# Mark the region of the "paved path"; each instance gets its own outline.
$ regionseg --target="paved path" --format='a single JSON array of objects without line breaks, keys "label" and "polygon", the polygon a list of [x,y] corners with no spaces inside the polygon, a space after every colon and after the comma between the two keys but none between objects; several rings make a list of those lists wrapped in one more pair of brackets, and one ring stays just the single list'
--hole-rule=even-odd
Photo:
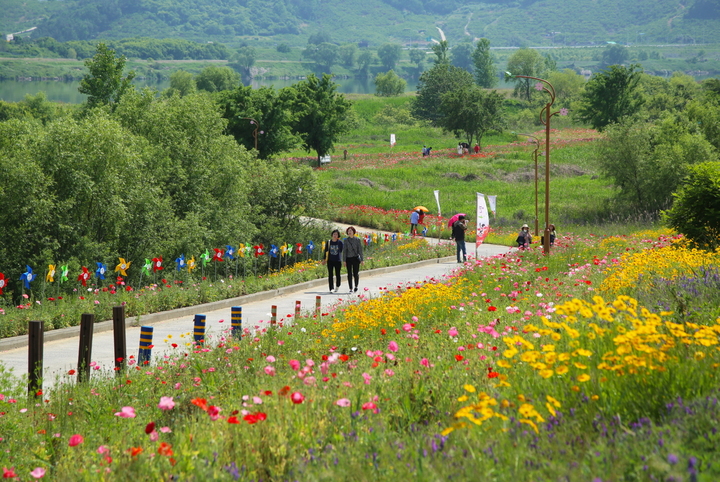
[{"label": "paved path", "polygon": [[[153,360],[161,358],[170,351],[183,348],[184,344],[192,341],[193,320],[195,314],[206,314],[206,331],[209,339],[225,335],[231,328],[231,306],[242,306],[243,328],[251,330],[269,326],[272,305],[277,306],[277,321],[285,323],[292,322],[296,301],[300,301],[303,314],[314,311],[316,303],[316,296],[321,296],[321,310],[324,314],[343,303],[355,303],[364,299],[380,296],[386,290],[421,283],[429,279],[450,275],[459,268],[454,258],[441,258],[412,264],[360,272],[360,292],[351,295],[347,293],[347,279],[344,273],[340,293],[329,294],[327,279],[316,280],[280,289],[213,303],[144,316],[140,320],[128,319],[126,324],[127,354],[137,357],[140,331],[140,324],[154,327],[153,350]],[[46,390],[59,380],[69,380],[68,370],[77,368],[79,345],[79,326],[45,332],[44,355],[44,386]],[[97,368],[93,367],[91,377],[111,374],[114,364],[114,345],[111,321],[95,324],[91,357]],[[28,371],[27,335],[0,340],[0,361],[17,376],[23,377]],[[479,257],[487,257],[508,252],[511,248],[495,245],[484,245],[479,248]],[[475,253],[473,244],[468,243],[468,253]],[[178,348],[172,348],[172,343],[178,344]]]}]

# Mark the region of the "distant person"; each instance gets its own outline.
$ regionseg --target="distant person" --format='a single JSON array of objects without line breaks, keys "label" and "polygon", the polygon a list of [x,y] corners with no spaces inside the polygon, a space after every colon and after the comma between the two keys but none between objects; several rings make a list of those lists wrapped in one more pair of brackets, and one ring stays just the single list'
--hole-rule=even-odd
[{"label": "distant person", "polygon": [[342,253],[342,257],[346,266],[349,288],[349,293],[358,292],[359,275],[359,267],[363,260],[363,249],[361,240],[355,236],[357,231],[351,226],[347,228],[346,233],[349,236],[345,239]]},{"label": "distant person", "polygon": [[470,145],[468,143],[464,142],[462,142],[461,145],[463,150],[463,154],[469,154]]},{"label": "distant person", "polygon": [[[547,230],[549,231],[550,245],[551,246],[553,246],[557,235],[555,226],[553,224],[549,224]],[[544,247],[544,236],[542,236],[541,239],[541,243]]]},{"label": "distant person", "polygon": [[523,224],[521,228],[520,232],[516,240],[517,244],[518,244],[518,248],[525,249],[529,248],[529,245],[532,244],[532,237],[529,231],[529,227],[527,224]]},{"label": "distant person", "polygon": [[478,143],[476,143],[474,147],[474,151],[476,155],[477,154],[480,152],[480,147]]},{"label": "distant person", "polygon": [[410,234],[414,237],[417,233],[417,227],[419,220],[419,211],[415,210],[411,212],[410,221]]},{"label": "distant person", "polygon": [[[456,244],[456,248],[457,262],[460,263],[467,261],[466,253],[465,238],[465,233],[467,229],[467,221],[464,215],[462,215],[458,217],[458,219],[452,226],[452,232],[451,239],[455,240]],[[460,255],[462,251],[462,260],[461,262]]]},{"label": "distant person", "polygon": [[423,146],[422,151],[422,156],[425,157],[429,154],[428,150],[426,146]]},{"label": "distant person", "polygon": [[[340,231],[336,229],[331,232],[331,239],[326,243],[325,250],[325,256],[323,261],[327,266],[330,293],[337,293],[341,285],[341,273],[342,261],[343,243],[340,239]],[[335,274],[335,285],[333,282],[333,270]]]},{"label": "distant person", "polygon": [[429,156],[430,156],[432,148],[433,147],[428,147],[426,150],[426,155]]},{"label": "distant person", "polygon": [[418,225],[423,225],[424,223],[425,212],[421,210],[418,210],[419,217],[418,221]]},{"label": "distant person", "polygon": [[459,143],[457,147],[457,153],[458,155],[462,155],[463,153],[463,148],[461,143]]}]

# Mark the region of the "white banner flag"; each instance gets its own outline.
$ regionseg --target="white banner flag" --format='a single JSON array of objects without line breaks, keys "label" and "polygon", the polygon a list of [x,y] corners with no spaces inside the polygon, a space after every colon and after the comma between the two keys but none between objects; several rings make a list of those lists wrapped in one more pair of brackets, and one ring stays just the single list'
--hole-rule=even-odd
[{"label": "white banner flag", "polygon": [[395,134],[390,134],[390,144],[392,148],[396,143],[396,139]]},{"label": "white banner flag", "polygon": [[476,217],[477,223],[476,240],[475,244],[476,252],[475,254],[477,259],[477,248],[483,243],[489,232],[489,217],[484,194],[480,193],[477,193],[477,213]]},{"label": "white banner flag", "polygon": [[495,217],[496,214],[496,202],[497,196],[495,195],[488,195],[487,197],[489,205],[490,213],[491,211]]},{"label": "white banner flag", "polygon": [[436,201],[438,209],[438,216],[441,216],[441,211],[439,197],[439,190],[434,190],[434,194]]}]

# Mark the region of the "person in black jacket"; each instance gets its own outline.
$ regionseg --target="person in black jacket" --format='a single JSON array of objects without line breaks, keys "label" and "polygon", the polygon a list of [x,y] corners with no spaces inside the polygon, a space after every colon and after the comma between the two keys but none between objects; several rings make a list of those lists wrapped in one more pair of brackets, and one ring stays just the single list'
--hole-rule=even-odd
[{"label": "person in black jacket", "polygon": [[358,291],[359,275],[359,267],[363,260],[363,252],[362,241],[355,236],[356,232],[355,228],[351,226],[346,229],[346,233],[348,236],[344,241],[344,248],[342,252],[342,256],[347,270],[347,274],[350,293]]},{"label": "person in black jacket", "polygon": [[[331,293],[337,293],[341,285],[341,273],[342,263],[343,243],[340,239],[340,231],[336,229],[331,232],[331,239],[325,244],[325,257],[322,263],[326,263],[328,271],[329,287]],[[333,283],[333,270],[335,273],[335,286]]]},{"label": "person in black jacket", "polygon": [[[467,221],[463,215],[462,215],[458,217],[458,219],[452,226],[452,239],[454,239],[456,243],[456,248],[457,262],[460,263],[467,261],[466,253],[465,238],[465,232],[467,228]],[[461,251],[462,251],[463,258],[461,262],[460,255]]]}]

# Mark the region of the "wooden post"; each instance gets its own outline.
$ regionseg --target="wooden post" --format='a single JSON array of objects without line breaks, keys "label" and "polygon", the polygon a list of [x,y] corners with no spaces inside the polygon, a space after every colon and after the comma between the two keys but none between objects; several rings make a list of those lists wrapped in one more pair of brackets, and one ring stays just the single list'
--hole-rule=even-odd
[{"label": "wooden post", "polygon": [[316,295],[316,301],[315,305],[316,317],[318,317],[318,319],[321,315],[321,297],[320,295]]},{"label": "wooden post", "polygon": [[113,324],[114,346],[115,367],[116,375],[120,376],[126,364],[127,354],[126,336],[125,315],[125,310],[124,306],[115,306],[113,309]]},{"label": "wooden post", "polygon": [[300,317],[301,309],[301,301],[297,300],[295,302],[295,311],[294,315],[296,320]]},{"label": "wooden post", "polygon": [[206,315],[202,314],[196,314],[194,318],[194,341],[197,343],[204,343],[205,335]]},{"label": "wooden post", "polygon": [[38,397],[42,395],[43,361],[44,325],[44,321],[29,321],[29,325],[28,370],[29,377],[28,392],[30,396]]},{"label": "wooden post", "polygon": [[153,346],[152,342],[153,338],[153,334],[154,328],[150,326],[142,326],[141,328],[139,344],[138,361],[138,366],[149,364],[151,360],[151,355]]},{"label": "wooden post", "polygon": [[232,335],[237,338],[240,339],[242,335],[242,307],[236,306],[231,308]]},{"label": "wooden post", "polygon": [[78,382],[88,381],[90,376],[90,369],[92,346],[94,323],[94,314],[86,314],[81,314],[79,349],[77,370],[78,374]]}]

